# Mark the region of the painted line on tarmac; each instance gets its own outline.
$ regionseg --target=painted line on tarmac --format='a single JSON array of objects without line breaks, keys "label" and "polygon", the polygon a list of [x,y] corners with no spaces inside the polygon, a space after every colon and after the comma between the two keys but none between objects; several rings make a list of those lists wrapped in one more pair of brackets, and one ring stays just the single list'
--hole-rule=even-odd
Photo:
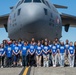
[{"label": "painted line on tarmac", "polygon": [[31,67],[29,67],[29,71],[28,69],[27,75],[30,75]]},{"label": "painted line on tarmac", "polygon": [[25,69],[26,68],[23,68],[19,75],[22,75]]},{"label": "painted line on tarmac", "polygon": [[27,75],[30,67],[26,67],[23,73],[23,75]]}]

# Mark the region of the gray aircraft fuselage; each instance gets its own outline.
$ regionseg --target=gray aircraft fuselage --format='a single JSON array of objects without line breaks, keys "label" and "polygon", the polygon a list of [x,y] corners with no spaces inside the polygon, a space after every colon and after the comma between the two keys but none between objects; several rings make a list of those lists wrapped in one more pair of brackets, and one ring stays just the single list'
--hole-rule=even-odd
[{"label": "gray aircraft fuselage", "polygon": [[[21,3],[18,7],[18,4],[16,4],[12,10],[9,16],[8,23],[8,32],[9,38],[18,40],[20,38],[24,40],[31,40],[32,37],[36,39],[37,40],[44,39],[46,38],[50,40],[54,40],[56,37],[59,38],[61,37],[62,27],[62,23],[61,18],[57,10],[54,6],[55,5],[51,4],[48,0],[45,0],[45,5],[41,0],[41,3],[33,2],[34,1],[30,2],[26,3],[26,2]],[[49,4],[49,6],[47,5]],[[48,4],[47,3],[48,1]]]}]

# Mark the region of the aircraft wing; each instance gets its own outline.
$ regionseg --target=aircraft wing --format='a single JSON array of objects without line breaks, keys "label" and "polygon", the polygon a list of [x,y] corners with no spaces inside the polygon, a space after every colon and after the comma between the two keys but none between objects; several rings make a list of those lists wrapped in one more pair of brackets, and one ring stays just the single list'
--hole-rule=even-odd
[{"label": "aircraft wing", "polygon": [[62,19],[62,22],[64,26],[67,25],[69,25],[73,27],[76,27],[76,16],[65,14],[64,13],[60,14],[60,15]]},{"label": "aircraft wing", "polygon": [[69,7],[65,6],[56,4],[52,4],[57,8],[61,8],[66,9]]},{"label": "aircraft wing", "polygon": [[4,25],[7,25],[7,21],[8,21],[9,14],[4,15],[0,16],[0,28],[5,27]]}]

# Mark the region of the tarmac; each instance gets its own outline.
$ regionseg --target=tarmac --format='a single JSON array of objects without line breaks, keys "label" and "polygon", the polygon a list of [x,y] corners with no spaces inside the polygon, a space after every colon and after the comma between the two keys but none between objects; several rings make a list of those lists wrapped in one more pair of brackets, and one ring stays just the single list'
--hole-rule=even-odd
[{"label": "tarmac", "polygon": [[0,75],[20,75],[21,72],[23,68],[0,68]]},{"label": "tarmac", "polygon": [[[30,67],[29,69],[31,70],[28,70],[28,73],[27,74],[24,74],[24,75],[76,75],[76,68],[75,67],[74,68],[70,68],[70,67],[55,67],[54,69],[53,67],[49,67],[47,68],[47,67]],[[26,68],[23,70],[23,68],[0,68],[0,75],[23,75],[23,74],[26,71]],[[23,72],[22,72],[23,71]]]},{"label": "tarmac", "polygon": [[61,68],[63,67],[54,67],[56,68],[51,67],[47,68],[48,67],[32,67],[30,73],[30,75],[76,75],[76,68],[65,67]]}]

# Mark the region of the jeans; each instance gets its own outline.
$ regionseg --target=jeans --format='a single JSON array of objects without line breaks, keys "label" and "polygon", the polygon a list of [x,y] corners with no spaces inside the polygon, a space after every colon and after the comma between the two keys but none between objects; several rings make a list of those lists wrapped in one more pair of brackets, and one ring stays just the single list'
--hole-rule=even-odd
[{"label": "jeans", "polygon": [[60,53],[60,60],[59,60],[61,68],[62,67],[64,67],[64,53]]},{"label": "jeans", "polygon": [[7,67],[11,67],[12,61],[12,57],[7,57]]},{"label": "jeans", "polygon": [[27,66],[27,62],[26,57],[25,55],[22,55],[22,64],[24,67]]},{"label": "jeans", "polygon": [[1,57],[0,58],[0,66],[4,66],[4,60],[5,56]]}]

